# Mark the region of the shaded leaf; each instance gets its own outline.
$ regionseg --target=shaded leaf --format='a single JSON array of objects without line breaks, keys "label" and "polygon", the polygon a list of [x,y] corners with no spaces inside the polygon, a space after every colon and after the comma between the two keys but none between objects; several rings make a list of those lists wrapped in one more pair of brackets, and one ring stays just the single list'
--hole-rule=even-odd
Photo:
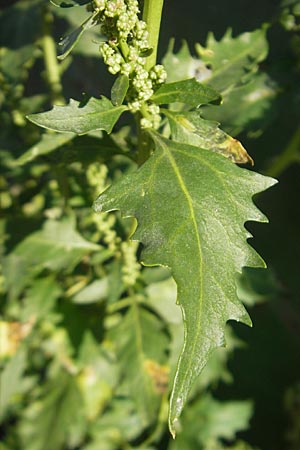
[{"label": "shaded leaf", "polygon": [[62,60],[66,58],[78,43],[84,32],[96,25],[96,21],[95,21],[97,14],[98,16],[98,11],[97,11],[83,22],[78,28],[73,31],[68,35],[61,39],[58,45],[61,47],[61,51],[59,55],[58,54],[58,59]]},{"label": "shaded leaf", "polygon": [[255,251],[246,243],[251,234],[243,227],[247,220],[266,221],[265,216],[252,204],[252,196],[275,184],[275,180],[241,169],[216,153],[192,146],[173,142],[151,133],[157,150],[136,173],[126,177],[103,193],[95,203],[95,211],[120,209],[123,215],[136,217],[139,226],[133,237],[143,243],[142,261],[147,265],[159,264],[170,267],[177,285],[178,301],[182,308],[185,325],[185,341],[175,378],[171,400],[169,421],[171,432],[175,434],[175,424],[181,412],[194,381],[204,367],[211,353],[216,347],[224,345],[224,328],[227,321],[234,319],[248,324],[252,322],[236,294],[236,276],[244,266],[262,267],[264,263]]},{"label": "shaded leaf", "polygon": [[203,47],[199,44],[196,44],[196,50],[201,60],[210,67],[212,71],[210,76],[206,80],[210,85],[221,92],[235,85],[236,86],[244,83],[248,81],[258,69],[258,64],[265,59],[268,53],[268,44],[266,38],[267,27],[263,26],[262,28],[251,32],[244,33],[236,37],[232,37],[232,29],[228,30],[220,41],[217,41],[212,33],[209,33],[205,47]]},{"label": "shaded leaf", "polygon": [[280,110],[280,104],[276,105],[275,101],[278,94],[278,88],[273,80],[267,75],[263,73],[257,75],[250,81],[246,84],[232,89],[228,94],[224,94],[224,102],[217,108],[212,105],[202,110],[203,116],[208,119],[222,121],[222,127],[231,134],[236,135],[246,129],[257,135],[261,134],[262,130],[267,127],[274,118],[274,114],[278,114]]},{"label": "shaded leaf", "polygon": [[232,37],[232,33],[229,28],[221,40],[217,42],[212,32],[208,36],[205,47],[196,43],[197,58],[192,56],[186,42],[183,43],[179,51],[175,54],[173,50],[174,43],[171,41],[168,51],[163,60],[165,66],[168,74],[168,79],[172,81],[177,81],[189,77],[194,77],[199,81],[207,83],[215,89],[223,94],[225,91],[234,86],[238,86],[248,81],[258,69],[258,64],[265,59],[268,53],[268,44],[266,38],[266,26],[251,32],[244,33],[236,37]]},{"label": "shaded leaf", "polygon": [[50,0],[50,2],[54,5],[58,7],[66,8],[76,6],[81,6],[90,3],[90,0]]},{"label": "shaded leaf", "polygon": [[194,107],[213,102],[219,103],[220,99],[220,95],[213,89],[200,83],[194,78],[189,79],[172,83],[164,84],[157,90],[151,98],[152,101],[158,104],[167,104],[175,102],[185,103]]},{"label": "shaded leaf", "polygon": [[50,111],[37,114],[29,115],[28,119],[37,125],[45,128],[60,132],[71,132],[81,135],[96,130],[103,130],[110,133],[120,116],[127,108],[126,106],[113,106],[111,102],[105,97],[98,99],[92,97],[85,103],[81,102],[81,103],[71,99],[69,105],[65,106],[56,106]]},{"label": "shaded leaf", "polygon": [[176,440],[171,442],[168,450],[182,450],[194,448],[203,448],[207,449],[214,448],[220,448],[216,445],[223,439],[233,441],[237,432],[245,430],[248,426],[252,411],[252,406],[250,402],[246,401],[241,401],[221,402],[214,399],[209,395],[205,395],[197,402],[192,405],[186,410],[182,420],[182,425],[181,432],[179,432]]},{"label": "shaded leaf", "polygon": [[168,81],[173,82],[186,79],[195,77],[197,81],[204,82],[211,74],[211,69],[208,68],[205,63],[198,58],[192,56],[190,52],[189,47],[186,41],[183,41],[182,46],[176,54],[174,52],[174,39],[171,39],[168,50],[162,61],[168,75]]},{"label": "shaded leaf", "polygon": [[168,111],[164,111],[168,118],[170,123],[171,131],[173,140],[197,146],[221,154],[234,162],[240,164],[251,163],[253,166],[253,161],[245,149],[240,142],[219,129],[219,124],[216,122],[208,121],[201,118],[199,111],[179,113]]},{"label": "shaded leaf", "polygon": [[46,134],[46,133],[41,136],[41,140],[24,153],[21,157],[16,160],[16,165],[22,165],[27,163],[33,160],[39,156],[47,154],[55,150],[75,138],[73,134],[73,137],[70,133],[64,134]]}]

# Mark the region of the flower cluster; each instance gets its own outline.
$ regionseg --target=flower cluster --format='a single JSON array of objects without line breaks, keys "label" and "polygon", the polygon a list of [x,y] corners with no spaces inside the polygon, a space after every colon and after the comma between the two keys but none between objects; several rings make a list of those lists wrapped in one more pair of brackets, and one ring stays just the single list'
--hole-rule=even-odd
[{"label": "flower cluster", "polygon": [[123,241],[121,245],[121,249],[123,257],[122,275],[122,279],[123,283],[127,286],[133,286],[136,282],[138,278],[141,268],[140,264],[137,262],[137,258],[136,254],[138,245],[138,243],[134,241]]},{"label": "flower cluster", "polygon": [[[111,214],[102,214],[100,215],[93,213],[91,219],[97,231],[92,238],[93,241],[97,242],[101,239],[107,245],[108,249],[115,253],[119,247],[120,239],[117,234],[114,228],[116,220],[115,215]],[[106,165],[97,163],[89,165],[86,175],[88,183],[95,191],[95,195],[104,190],[107,182],[107,176],[108,170]]]},{"label": "flower cluster", "polygon": [[145,69],[146,57],[151,51],[148,39],[148,35],[147,26],[145,22],[139,19],[139,8],[137,0],[94,0],[94,9],[99,11],[99,20],[101,24],[102,33],[107,36],[108,41],[101,45],[100,51],[105,63],[108,67],[109,72],[115,75],[122,74],[128,76],[130,81],[130,86],[127,94],[128,106],[133,113],[142,110],[143,118],[141,122],[142,127],[147,128],[158,128],[160,122],[159,107],[151,103],[151,98],[154,92],[166,79],[166,71],[162,65],[155,65],[149,72]]}]

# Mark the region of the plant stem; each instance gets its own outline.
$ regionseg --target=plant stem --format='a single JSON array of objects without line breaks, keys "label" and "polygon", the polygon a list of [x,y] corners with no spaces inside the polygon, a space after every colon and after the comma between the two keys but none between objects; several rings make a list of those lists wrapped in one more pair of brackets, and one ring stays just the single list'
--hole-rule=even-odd
[{"label": "plant stem", "polygon": [[299,162],[300,154],[300,129],[297,128],[284,151],[281,154],[267,170],[266,175],[270,176],[275,177],[279,176],[289,165],[297,161]]},{"label": "plant stem", "polygon": [[151,148],[149,136],[141,127],[140,124],[141,117],[142,117],[140,113],[137,113],[136,116],[137,129],[138,141],[138,156],[137,160],[138,166],[141,166],[149,157],[151,152]]},{"label": "plant stem", "polygon": [[64,105],[65,103],[62,93],[62,86],[61,81],[59,64],[57,59],[56,46],[51,32],[52,30],[53,16],[51,12],[45,8],[43,16],[43,30],[42,43],[46,76],[50,91],[52,103]]},{"label": "plant stem", "polygon": [[149,38],[148,38],[150,46],[154,51],[148,56],[145,69],[148,70],[156,64],[158,43],[159,39],[161,18],[162,15],[163,3],[164,0],[144,0],[143,19],[147,24],[147,28],[149,33]]},{"label": "plant stem", "polygon": [[[148,39],[152,52],[146,59],[145,69],[149,71],[156,63],[157,55],[157,51],[160,31],[160,27],[163,5],[164,0],[144,0],[143,19],[147,25],[147,29],[149,34]],[[140,166],[149,158],[151,151],[151,143],[148,134],[140,127],[141,113],[144,114],[142,109],[136,116],[138,139],[138,165]]]}]

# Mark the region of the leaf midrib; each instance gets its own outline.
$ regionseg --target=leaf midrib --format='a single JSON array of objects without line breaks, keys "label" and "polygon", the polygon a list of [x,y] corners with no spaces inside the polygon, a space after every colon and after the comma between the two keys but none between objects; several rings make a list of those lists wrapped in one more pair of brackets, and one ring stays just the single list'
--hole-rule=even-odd
[{"label": "leaf midrib", "polygon": [[[189,207],[194,228],[196,237],[199,256],[199,268],[200,288],[198,309],[199,315],[199,319],[197,322],[197,329],[195,334],[195,338],[192,345],[192,354],[194,354],[201,328],[201,320],[203,305],[203,264],[202,247],[196,218],[192,199],[185,184],[175,160],[172,155],[168,148],[160,138],[156,134],[155,138],[160,144],[166,156],[169,160],[171,165],[178,180],[179,185],[185,196]],[[189,358],[189,366],[184,375],[183,382],[184,383],[191,366],[193,363],[193,358]],[[185,348],[186,344],[185,342],[181,354],[180,359],[181,361]],[[186,329],[185,332],[186,335]]]}]

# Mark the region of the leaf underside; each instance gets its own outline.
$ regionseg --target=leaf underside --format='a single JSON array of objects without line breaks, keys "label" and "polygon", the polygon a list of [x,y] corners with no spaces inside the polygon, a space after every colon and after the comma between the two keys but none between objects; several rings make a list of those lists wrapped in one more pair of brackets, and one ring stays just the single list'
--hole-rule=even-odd
[{"label": "leaf underside", "polygon": [[98,197],[94,207],[96,211],[109,211],[119,209],[124,216],[136,217],[138,225],[133,237],[144,245],[140,260],[146,265],[161,265],[170,267],[177,286],[177,303],[181,306],[185,329],[185,338],[174,381],[170,404],[169,423],[171,433],[175,436],[176,424],[193,383],[204,367],[211,353],[216,347],[224,345],[224,331],[226,322],[233,319],[251,325],[251,320],[236,294],[236,275],[241,272],[244,266],[261,267],[265,264],[254,249],[247,244],[247,238],[252,236],[244,227],[245,222],[250,220],[263,222],[268,221],[252,202],[253,195],[264,190],[273,185],[277,181],[235,166],[225,158],[208,150],[189,145],[168,140],[154,133],[151,133],[156,148],[154,153],[138,171],[122,179]]}]

